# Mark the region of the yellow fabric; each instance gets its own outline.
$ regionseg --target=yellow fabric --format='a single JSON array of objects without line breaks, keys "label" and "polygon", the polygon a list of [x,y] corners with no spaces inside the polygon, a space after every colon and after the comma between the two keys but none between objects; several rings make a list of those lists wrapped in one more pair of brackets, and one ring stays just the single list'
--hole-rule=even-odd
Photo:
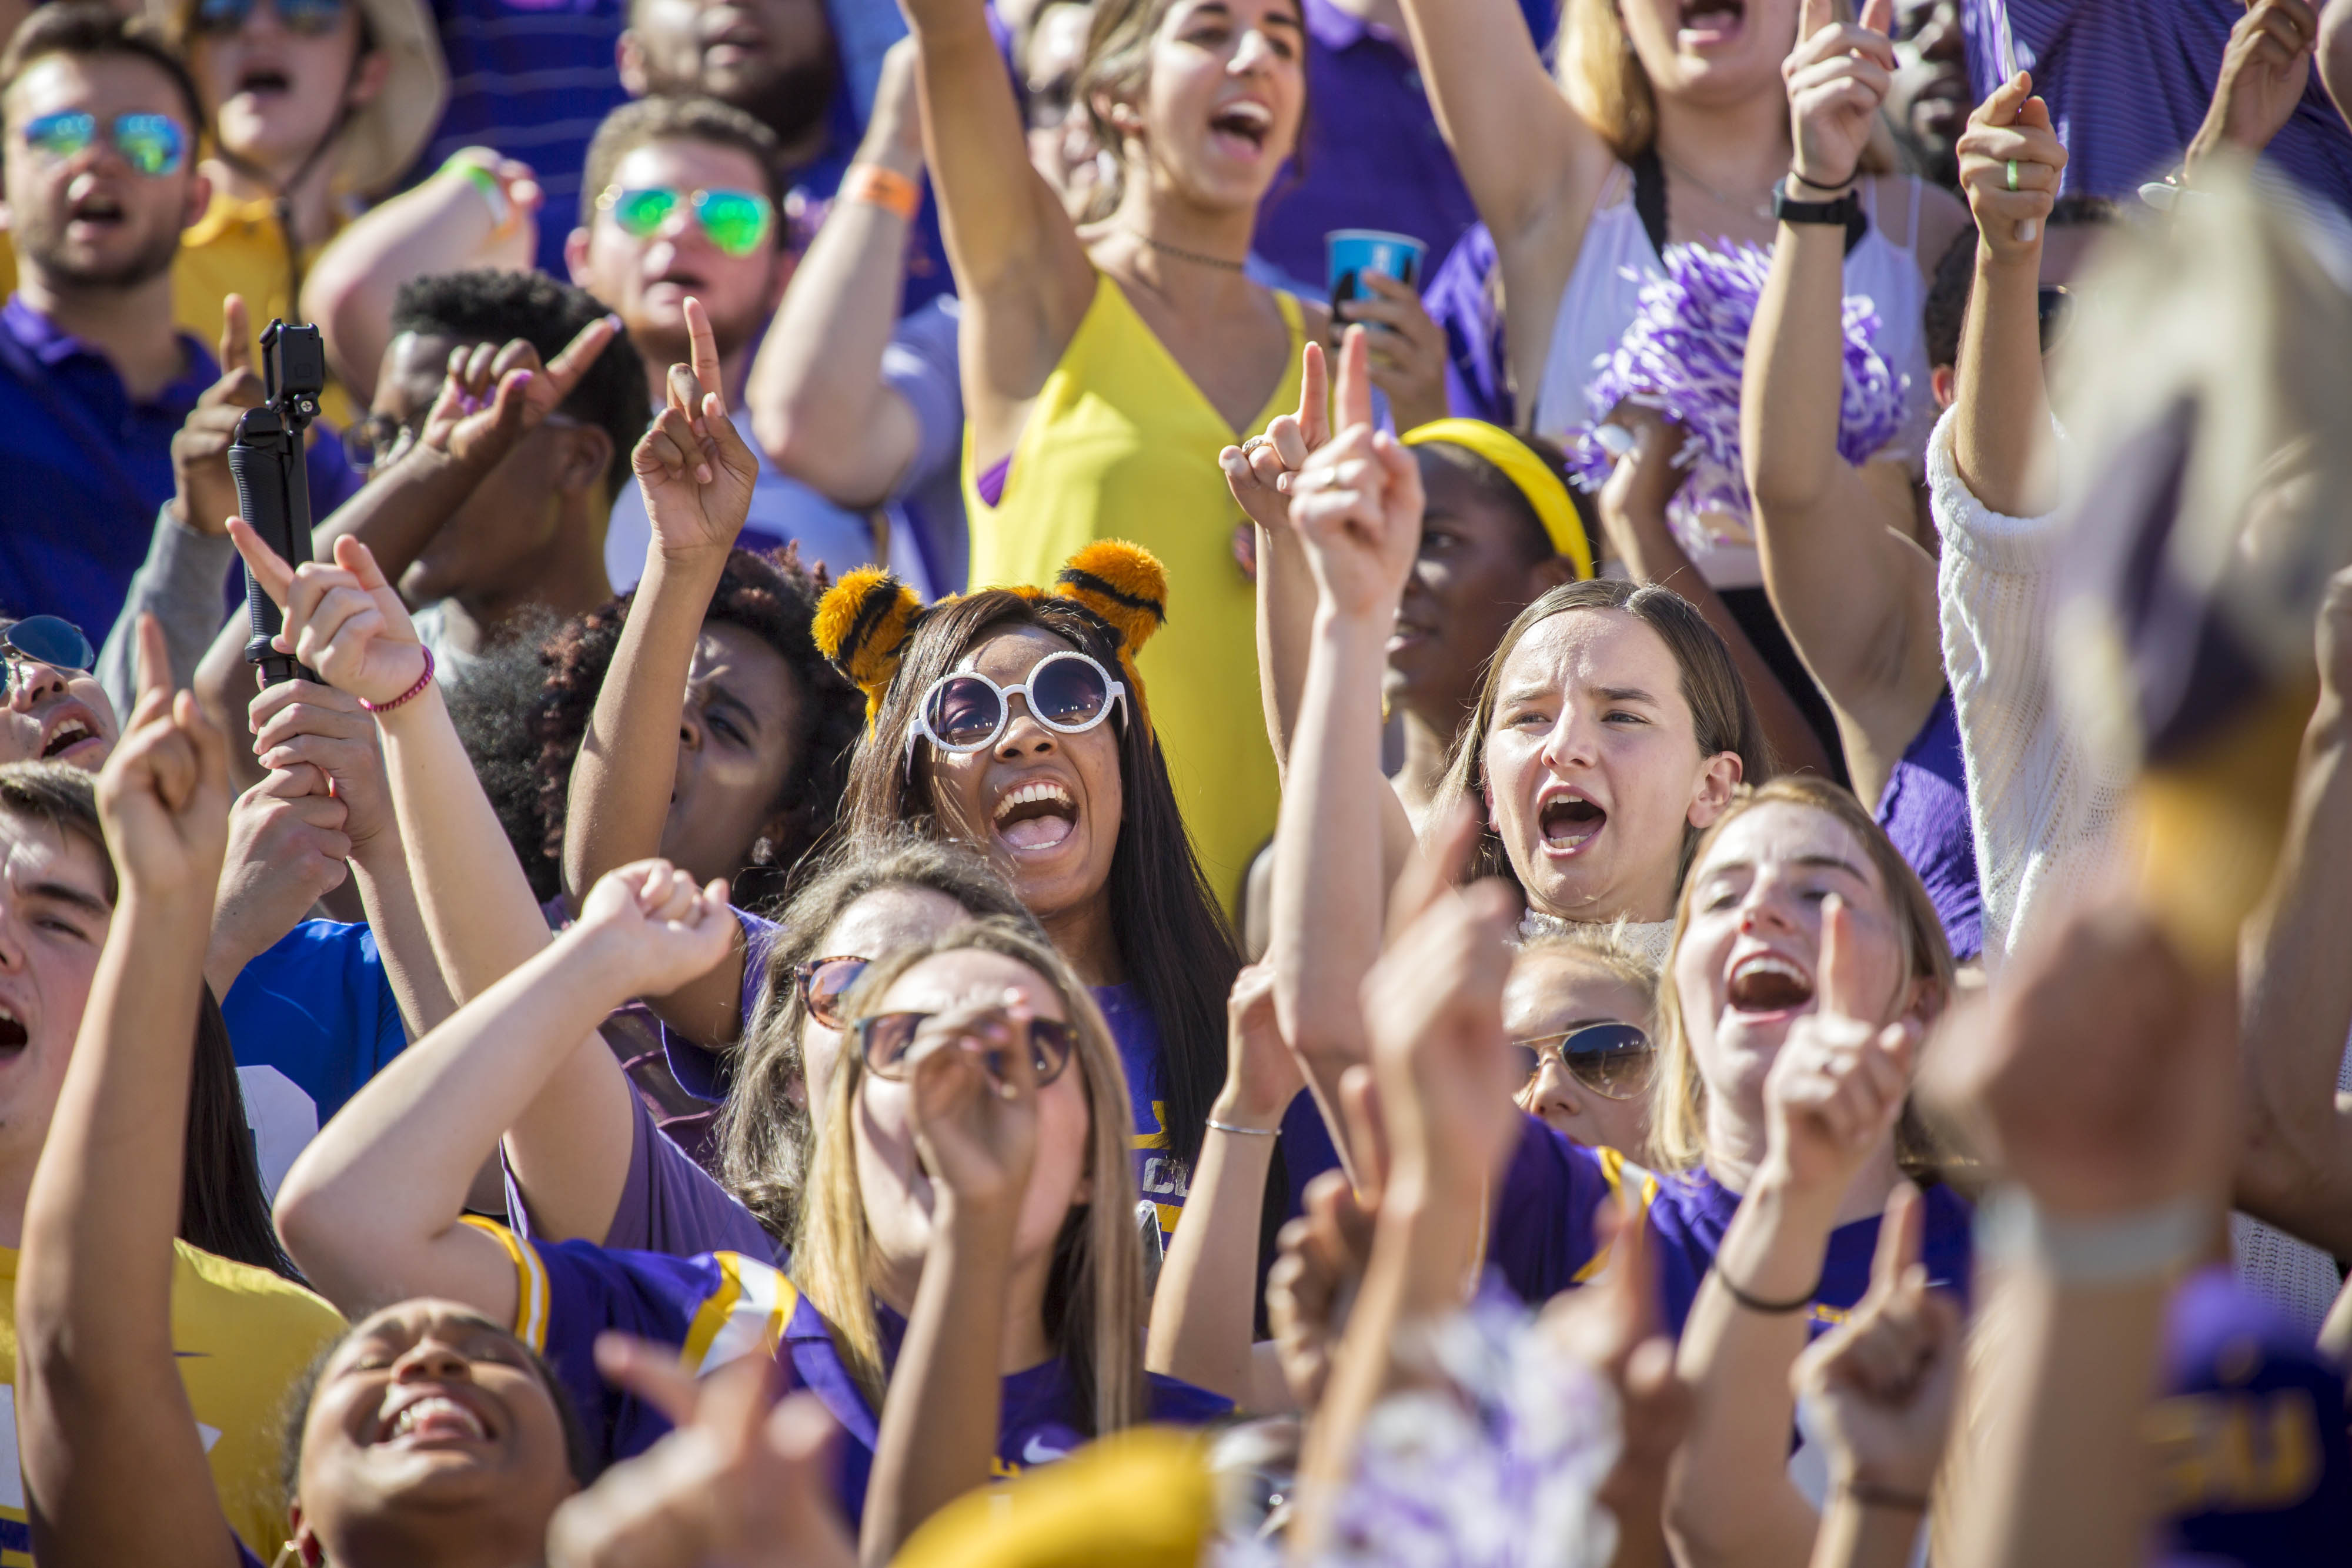
[{"label": "yellow fabric", "polygon": [[1589,538],[1561,476],[1513,433],[1491,423],[1463,418],[1446,418],[1417,426],[1401,438],[1407,447],[1432,443],[1458,445],[1476,455],[1503,473],[1534,509],[1556,551],[1574,563],[1580,580],[1589,580],[1594,576],[1593,556]]},{"label": "yellow fabric", "polygon": [[[1248,862],[1274,829],[1279,790],[1260,705],[1255,648],[1255,591],[1233,558],[1234,528],[1243,520],[1216,461],[1220,448],[1241,442],[1108,277],[1098,273],[1096,294],[1075,336],[1045,383],[1015,446],[1000,506],[982,501],[968,429],[963,465],[973,587],[1048,584],[1066,559],[1092,540],[1130,539],[1156,554],[1169,575],[1169,618],[1139,659],[1151,715],[1194,847],[1214,892],[1234,909]],[[1292,384],[1286,375],[1247,428],[1254,432],[1290,407]],[[1304,340],[1297,300],[1277,293],[1296,364]]]},{"label": "yellow fabric", "polygon": [[508,1326],[517,1338],[537,1354],[545,1354],[549,1304],[549,1289],[544,1268],[534,1247],[501,1224],[480,1216],[462,1215],[459,1222],[478,1229],[498,1241],[517,1270],[517,1307],[514,1321]]},{"label": "yellow fabric", "polygon": [[1202,1444],[1195,1435],[1140,1427],[1088,1446],[1066,1460],[1024,1473],[1007,1486],[971,1492],[938,1512],[914,1534],[892,1561],[893,1568],[1085,1568],[1115,1563],[1123,1568],[1195,1568],[1213,1521],[1213,1493]]},{"label": "yellow fabric", "polygon": [[[344,1328],[343,1319],[322,1299],[275,1275],[175,1242],[171,1333],[184,1385],[206,1449],[223,1509],[231,1526],[262,1562],[268,1563],[285,1542],[287,1517],[279,1480],[283,1400],[295,1379]],[[17,1360],[13,1319],[17,1251],[0,1248],[0,1409],[5,1412],[6,1453],[0,1453],[0,1519],[22,1530],[26,1519],[16,1445],[17,1426],[13,1383]],[[0,1547],[0,1565],[20,1568],[33,1561],[21,1552]]]},{"label": "yellow fabric", "polygon": [[[182,246],[173,269],[175,324],[215,354],[225,319],[224,298],[230,292],[243,294],[256,336],[272,319],[290,317],[286,248],[268,200],[238,203],[217,192],[205,214],[182,235]],[[359,413],[349,393],[331,379],[321,400],[322,415],[340,430],[352,424]],[[18,277],[12,244],[0,233],[0,298],[15,290]],[[324,246],[310,248],[303,257],[306,271]]]}]

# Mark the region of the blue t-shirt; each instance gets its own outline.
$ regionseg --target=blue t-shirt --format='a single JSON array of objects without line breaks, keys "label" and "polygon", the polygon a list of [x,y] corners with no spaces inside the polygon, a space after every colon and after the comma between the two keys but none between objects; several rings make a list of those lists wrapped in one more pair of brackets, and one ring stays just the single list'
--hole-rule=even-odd
[{"label": "blue t-shirt", "polygon": [[[1515,1293],[1532,1304],[1591,1278],[1603,1263],[1594,1227],[1603,1203],[1622,1193],[1644,1221],[1660,1276],[1662,1323],[1678,1336],[1740,1199],[1703,1169],[1663,1178],[1629,1163],[1614,1150],[1587,1148],[1530,1116],[1496,1198],[1487,1260]],[[1874,1216],[1837,1228],[1830,1237],[1822,1279],[1810,1315],[1815,1333],[1843,1320],[1866,1292],[1880,1222]],[[1972,1250],[1972,1208],[1949,1189],[1937,1185],[1925,1189],[1926,1224],[1921,1255],[1931,1285],[1967,1299]]]},{"label": "blue t-shirt", "polygon": [[[838,1495],[849,1521],[860,1518],[879,1420],[836,1351],[826,1322],[782,1273],[764,1260],[726,1251],[687,1259],[604,1249],[583,1241],[535,1245],[488,1222],[469,1221],[501,1240],[518,1269],[518,1336],[545,1356],[577,1407],[600,1465],[641,1453],[670,1428],[655,1407],[605,1383],[594,1367],[592,1347],[598,1333],[615,1330],[681,1349],[684,1363],[700,1376],[746,1354],[772,1354],[786,1374],[785,1385],[814,1391],[843,1428]],[[1058,1358],[1004,1378],[996,1473],[1007,1476],[1070,1453],[1085,1443],[1087,1420],[1066,1367]],[[1177,1425],[1202,1425],[1228,1412],[1231,1402],[1178,1380],[1152,1375],[1150,1419]],[[885,1365],[894,1361],[906,1324],[878,1303]]]},{"label": "blue t-shirt", "polygon": [[236,1062],[266,1188],[272,1192],[295,1157],[323,1124],[407,1045],[404,1028],[372,931],[366,925],[315,920],[302,923],[246,967],[221,1002]]}]

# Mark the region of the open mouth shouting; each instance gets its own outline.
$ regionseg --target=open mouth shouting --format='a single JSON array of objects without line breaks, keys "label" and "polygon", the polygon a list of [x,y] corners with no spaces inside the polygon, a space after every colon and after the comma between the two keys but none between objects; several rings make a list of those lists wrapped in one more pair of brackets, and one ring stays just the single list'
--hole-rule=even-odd
[{"label": "open mouth shouting", "polygon": [[292,84],[289,73],[277,66],[258,63],[247,68],[238,78],[235,96],[246,96],[259,99],[284,96],[291,90]]},{"label": "open mouth shouting", "polygon": [[1253,160],[1261,155],[1273,128],[1274,115],[1268,107],[1253,99],[1240,99],[1219,107],[1210,117],[1209,128],[1218,146],[1230,155]]},{"label": "open mouth shouting", "polygon": [[29,1042],[29,1030],[13,1008],[5,1003],[0,1003],[0,1060],[13,1060],[23,1052]]},{"label": "open mouth shouting", "polygon": [[1816,993],[1813,979],[1797,962],[1780,954],[1763,950],[1750,952],[1734,962],[1726,991],[1726,1001],[1734,1011],[1756,1019],[1776,1018],[1795,1015],[1809,1008]]},{"label": "open mouth shouting", "polygon": [[94,716],[81,703],[70,701],[59,704],[48,716],[43,727],[40,759],[60,760],[78,765],[94,766],[107,741]]},{"label": "open mouth shouting", "polygon": [[1584,851],[1596,840],[1607,822],[1607,810],[1573,787],[1549,795],[1539,803],[1538,819],[1542,847],[1549,855],[1570,856]]},{"label": "open mouth shouting", "polygon": [[1737,39],[1744,25],[1746,0],[1685,0],[1677,42],[1685,49],[1716,47]]},{"label": "open mouth shouting", "polygon": [[488,1421],[472,1405],[441,1388],[404,1390],[380,1423],[373,1441],[379,1444],[397,1444],[414,1448],[442,1448],[488,1442],[492,1436]]},{"label": "open mouth shouting", "polygon": [[68,229],[80,231],[87,235],[92,231],[113,231],[125,222],[127,214],[121,204],[110,195],[98,192],[93,192],[69,204],[67,214]]},{"label": "open mouth shouting", "polygon": [[992,815],[992,829],[1000,841],[1015,852],[1039,853],[1057,849],[1074,837],[1078,824],[1079,810],[1072,791],[1056,779],[1037,777],[1012,788],[1000,798]]}]

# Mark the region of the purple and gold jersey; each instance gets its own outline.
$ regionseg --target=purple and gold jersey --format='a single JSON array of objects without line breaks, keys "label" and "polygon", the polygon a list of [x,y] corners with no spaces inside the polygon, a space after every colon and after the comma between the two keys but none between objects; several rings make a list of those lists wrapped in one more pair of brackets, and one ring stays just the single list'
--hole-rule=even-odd
[{"label": "purple and gold jersey", "polygon": [[[1512,1291],[1531,1304],[1592,1278],[1606,1260],[1597,1242],[1596,1223],[1605,1205],[1620,1197],[1647,1227],[1662,1284],[1662,1323],[1677,1336],[1740,1199],[1702,1169],[1663,1178],[1632,1164],[1614,1150],[1587,1148],[1528,1115],[1518,1147],[1497,1190],[1486,1256]],[[1814,1333],[1842,1320],[1866,1292],[1880,1221],[1875,1216],[1838,1228],[1831,1235],[1820,1289],[1811,1312]],[[1922,1256],[1931,1284],[1967,1299],[1972,1243],[1970,1206],[1946,1187],[1933,1186],[1925,1191],[1927,1220]]]},{"label": "purple and gold jersey", "polygon": [[[701,1376],[746,1354],[772,1356],[784,1372],[784,1389],[803,1387],[817,1395],[841,1427],[839,1499],[853,1528],[861,1515],[879,1419],[836,1350],[825,1320],[766,1259],[723,1251],[688,1258],[604,1249],[587,1242],[534,1243],[487,1221],[467,1219],[503,1245],[518,1270],[516,1335],[546,1357],[574,1403],[600,1465],[642,1453],[670,1428],[660,1411],[604,1381],[593,1364],[595,1336],[611,1330],[679,1347],[684,1364]],[[1057,1358],[1005,1377],[994,1473],[1003,1477],[1063,1457],[1084,1444],[1088,1416],[1065,1364]],[[1201,1425],[1228,1412],[1231,1402],[1178,1380],[1153,1375],[1149,1419],[1171,1425]],[[886,1362],[895,1360],[905,1321],[878,1306]]]}]

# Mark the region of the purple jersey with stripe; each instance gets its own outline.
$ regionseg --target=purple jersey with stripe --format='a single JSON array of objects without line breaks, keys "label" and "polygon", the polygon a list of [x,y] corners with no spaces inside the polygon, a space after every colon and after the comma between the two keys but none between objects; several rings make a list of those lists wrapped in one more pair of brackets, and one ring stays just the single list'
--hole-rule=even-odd
[{"label": "purple jersey with stripe", "polygon": [[[700,1375],[746,1354],[772,1354],[786,1374],[782,1383],[814,1392],[841,1426],[839,1497],[848,1521],[860,1518],[878,1419],[836,1351],[824,1320],[782,1273],[763,1259],[726,1251],[687,1258],[605,1249],[583,1241],[535,1245],[488,1222],[468,1220],[503,1244],[518,1270],[517,1335],[545,1356],[579,1413],[599,1466],[645,1451],[670,1428],[658,1409],[602,1380],[592,1352],[597,1334],[612,1330],[679,1348],[685,1364]],[[1006,1475],[1062,1457],[1083,1444],[1088,1418],[1066,1364],[1058,1358],[1005,1377],[996,1470]],[[1228,1412],[1231,1402],[1173,1378],[1151,1375],[1150,1420],[1174,1425],[1202,1425]],[[879,1306],[886,1364],[895,1358],[905,1321]]]},{"label": "purple jersey with stripe", "polygon": [[[1595,1227],[1604,1202],[1621,1192],[1643,1217],[1660,1276],[1663,1323],[1677,1337],[1740,1199],[1704,1170],[1660,1177],[1625,1161],[1616,1151],[1589,1149],[1530,1116],[1496,1198],[1487,1259],[1513,1291],[1532,1304],[1591,1278],[1601,1263]],[[1880,1220],[1874,1216],[1837,1228],[1831,1234],[1821,1282],[1811,1312],[1814,1333],[1843,1320],[1866,1291]],[[1967,1299],[1972,1244],[1970,1205],[1938,1185],[1925,1190],[1927,1218],[1922,1255],[1931,1284]]]}]

